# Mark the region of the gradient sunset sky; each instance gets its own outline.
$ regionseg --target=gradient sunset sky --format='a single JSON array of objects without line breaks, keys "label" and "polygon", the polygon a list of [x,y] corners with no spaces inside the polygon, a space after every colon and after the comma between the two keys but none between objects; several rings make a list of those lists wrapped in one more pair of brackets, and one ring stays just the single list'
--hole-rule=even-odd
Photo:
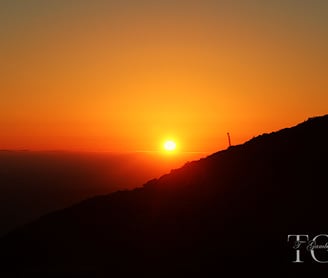
[{"label": "gradient sunset sky", "polygon": [[230,132],[233,144],[241,143],[257,135],[293,125],[310,117],[328,113],[328,1],[318,0],[251,0],[147,1],[119,0],[115,1],[85,0],[0,0],[0,149],[118,151],[157,151],[166,138],[175,139],[181,151],[214,152],[227,146],[226,132]]}]

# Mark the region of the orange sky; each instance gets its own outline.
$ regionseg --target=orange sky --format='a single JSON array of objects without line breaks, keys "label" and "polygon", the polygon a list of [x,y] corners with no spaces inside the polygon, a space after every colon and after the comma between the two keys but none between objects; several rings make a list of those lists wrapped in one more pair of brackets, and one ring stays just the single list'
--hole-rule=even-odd
[{"label": "orange sky", "polygon": [[114,1],[43,1],[5,0],[0,3],[0,149],[20,149],[43,150],[55,149],[101,151],[158,151],[166,138],[176,139],[180,151],[194,152],[214,152],[227,146],[226,131],[230,132],[233,144],[241,143],[256,135],[296,124],[311,116],[328,113],[327,73],[328,69],[328,1],[313,0],[259,1],[134,1],[130,0]]}]

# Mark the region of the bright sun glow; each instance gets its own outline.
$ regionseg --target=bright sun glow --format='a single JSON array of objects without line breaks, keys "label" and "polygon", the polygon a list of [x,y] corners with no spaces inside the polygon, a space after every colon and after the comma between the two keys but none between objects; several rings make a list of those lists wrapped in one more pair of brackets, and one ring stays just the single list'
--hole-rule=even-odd
[{"label": "bright sun glow", "polygon": [[169,140],[165,142],[163,146],[166,151],[171,152],[175,150],[176,148],[176,143],[174,141],[170,140]]}]

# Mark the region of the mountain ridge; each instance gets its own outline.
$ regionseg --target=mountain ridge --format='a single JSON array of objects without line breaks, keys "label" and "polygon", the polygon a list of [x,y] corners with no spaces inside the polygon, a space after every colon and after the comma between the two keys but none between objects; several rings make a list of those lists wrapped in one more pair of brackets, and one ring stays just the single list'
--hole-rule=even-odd
[{"label": "mountain ridge", "polygon": [[[322,265],[314,263],[309,253],[304,252],[307,263],[300,266],[292,263],[296,252],[287,241],[288,234],[303,233],[314,235],[328,232],[328,225],[324,222],[326,211],[325,196],[328,192],[326,170],[328,151],[328,115],[310,119],[293,127],[256,137],[241,145],[233,146],[196,161],[189,162],[179,169],[175,169],[159,178],[148,181],[142,187],[127,191],[121,191],[89,199],[66,209],[46,215],[37,221],[19,229],[0,239],[0,257],[6,273],[11,273],[11,269],[19,267],[18,273],[38,275],[46,277],[56,274],[65,275],[84,275],[88,277],[101,277],[111,274],[124,276],[137,275],[162,277],[183,275],[196,277],[224,273],[236,273],[241,269],[254,275],[265,275],[266,271],[288,272],[293,274],[302,272],[321,273],[324,269]],[[309,224],[306,219],[309,214],[312,218]]]}]

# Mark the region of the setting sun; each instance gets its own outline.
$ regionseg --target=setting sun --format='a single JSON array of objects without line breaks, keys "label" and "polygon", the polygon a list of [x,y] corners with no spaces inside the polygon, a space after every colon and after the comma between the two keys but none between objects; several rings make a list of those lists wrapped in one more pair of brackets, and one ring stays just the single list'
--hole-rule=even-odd
[{"label": "setting sun", "polygon": [[163,146],[166,151],[171,152],[175,150],[176,148],[176,143],[174,141],[170,140],[167,141],[166,140]]}]

